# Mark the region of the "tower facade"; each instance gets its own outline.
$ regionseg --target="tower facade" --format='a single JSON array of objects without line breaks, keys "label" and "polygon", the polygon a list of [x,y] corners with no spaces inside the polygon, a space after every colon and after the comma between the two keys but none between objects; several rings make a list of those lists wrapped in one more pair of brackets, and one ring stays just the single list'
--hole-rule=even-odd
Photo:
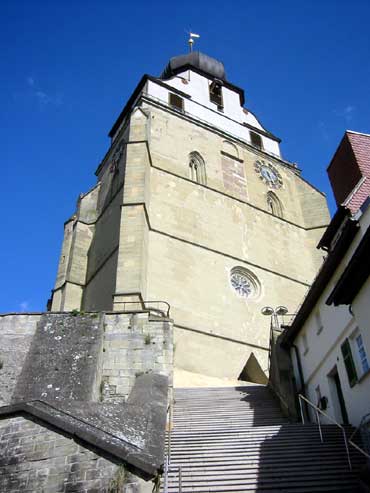
[{"label": "tower facade", "polygon": [[79,197],[75,214],[65,224],[65,233],[51,308],[54,312],[80,309],[87,311],[121,310],[126,302],[163,301],[169,303],[175,331],[175,363],[177,367],[197,373],[236,378],[242,373],[246,379],[263,382],[268,367],[269,321],[259,313],[264,305],[286,305],[292,313],[301,301],[321,262],[321,254],[314,249],[329,218],[324,195],[303,179],[297,166],[281,158],[278,138],[262,126],[257,117],[244,106],[244,91],[227,80],[222,63],[198,52],[171,59],[160,78],[144,75],[110,131],[111,146],[96,171],[97,185]]}]

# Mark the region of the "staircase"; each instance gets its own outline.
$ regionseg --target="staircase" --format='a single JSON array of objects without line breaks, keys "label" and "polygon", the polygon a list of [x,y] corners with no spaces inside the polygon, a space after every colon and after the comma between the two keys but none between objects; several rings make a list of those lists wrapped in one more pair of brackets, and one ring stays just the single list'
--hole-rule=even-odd
[{"label": "staircase", "polygon": [[[356,476],[363,461],[355,449],[351,450],[352,472],[349,469],[342,431],[334,425],[322,425],[324,444],[320,440],[318,426],[311,424],[290,423],[281,414],[279,406],[266,386],[252,384],[243,387],[229,388],[196,388],[176,389],[174,395],[173,429],[171,439],[171,450],[168,493],[207,492],[357,492]],[[181,467],[181,491],[179,484],[179,467]]]}]

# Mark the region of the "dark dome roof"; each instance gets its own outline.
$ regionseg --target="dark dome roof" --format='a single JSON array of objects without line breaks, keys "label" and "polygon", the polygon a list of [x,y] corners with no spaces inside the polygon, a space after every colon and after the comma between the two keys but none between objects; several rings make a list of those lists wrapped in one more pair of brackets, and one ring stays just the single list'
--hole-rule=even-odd
[{"label": "dark dome roof", "polygon": [[169,62],[160,77],[162,79],[167,79],[179,72],[180,68],[190,65],[213,77],[226,81],[225,69],[223,63],[198,51],[194,51],[185,55],[181,55],[171,58]]}]

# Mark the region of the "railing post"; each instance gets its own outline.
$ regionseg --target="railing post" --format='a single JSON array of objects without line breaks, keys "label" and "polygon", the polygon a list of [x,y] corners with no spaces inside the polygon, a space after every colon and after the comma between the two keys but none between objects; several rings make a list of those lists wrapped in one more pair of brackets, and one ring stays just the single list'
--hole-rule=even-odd
[{"label": "railing post", "polygon": [[301,416],[302,424],[305,424],[305,422],[303,410],[301,395],[299,393],[298,398],[299,398],[300,412]]},{"label": "railing post", "polygon": [[178,489],[179,493],[182,493],[182,470],[181,466],[179,466],[178,471],[179,487]]},{"label": "railing post", "polygon": [[346,449],[347,457],[350,471],[352,471],[352,466],[350,456],[349,450],[348,443],[346,435],[345,430],[346,429],[342,428],[343,435]]},{"label": "railing post", "polygon": [[316,410],[318,409],[315,409],[317,422],[319,429],[320,437],[322,444],[323,442],[323,437],[322,433],[321,424],[318,411]]},{"label": "railing post", "polygon": [[349,444],[353,446],[357,450],[368,459],[370,459],[370,455],[366,453],[363,449],[354,443],[351,439],[354,434],[354,432],[351,436],[349,440],[348,440],[346,435],[345,428],[338,423],[331,417],[316,406],[306,398],[299,394],[298,395],[302,420],[303,425],[304,423],[304,419],[302,405],[302,399],[306,402],[315,410],[318,422],[320,433],[321,441],[323,442],[322,430],[321,429],[321,423],[317,413],[319,413],[325,416],[328,420],[332,422],[338,427],[342,430],[345,445],[349,467],[352,472],[352,467],[349,448]]},{"label": "railing post", "polygon": [[163,493],[168,493],[168,467],[169,469],[168,461],[168,457],[166,456],[164,467],[164,478]]},{"label": "railing post", "polygon": [[172,426],[172,401],[170,402],[169,413],[169,421],[168,428],[169,426],[168,433],[168,449],[167,453],[169,464],[171,463],[171,444]]}]

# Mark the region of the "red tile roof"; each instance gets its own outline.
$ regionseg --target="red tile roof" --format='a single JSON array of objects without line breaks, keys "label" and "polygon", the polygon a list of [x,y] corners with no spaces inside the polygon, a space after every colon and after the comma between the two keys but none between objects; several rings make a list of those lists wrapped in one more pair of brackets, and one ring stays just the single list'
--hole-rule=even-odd
[{"label": "red tile roof", "polygon": [[352,131],[346,131],[347,136],[351,144],[355,157],[363,176],[370,177],[370,134],[357,133]]},{"label": "red tile roof", "polygon": [[334,155],[328,168],[328,174],[336,201],[338,206],[343,205],[349,208],[352,213],[356,213],[370,194],[370,135],[347,130],[344,135]]}]

